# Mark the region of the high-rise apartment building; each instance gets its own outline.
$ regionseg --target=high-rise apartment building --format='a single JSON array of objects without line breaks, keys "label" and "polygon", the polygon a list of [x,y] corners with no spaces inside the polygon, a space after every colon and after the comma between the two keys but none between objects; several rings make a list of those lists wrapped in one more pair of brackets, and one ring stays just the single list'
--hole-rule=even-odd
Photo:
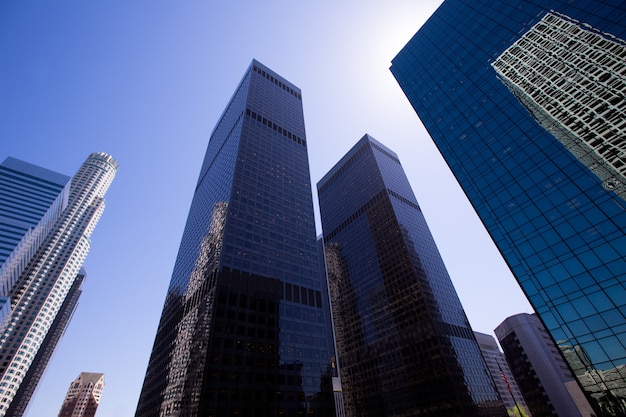
[{"label": "high-rise apartment building", "polygon": [[505,354],[506,359],[533,416],[586,417],[592,417],[594,414],[560,353],[536,315],[523,313],[506,318],[495,330],[496,335]]},{"label": "high-rise apartment building", "polygon": [[366,134],[318,183],[318,191],[331,299],[337,343],[338,360],[347,416],[506,416],[505,409],[491,379],[472,330],[408,181],[396,154]]},{"label": "high-rise apartment building", "polygon": [[504,354],[500,350],[494,337],[488,334],[478,332],[474,332],[476,338],[486,363],[491,376],[502,399],[509,415],[517,415],[523,412],[528,414],[528,408],[522,395],[515,379],[510,370]]},{"label": "high-rise apartment building", "polygon": [[136,413],[137,417],[160,416],[329,416],[334,415],[331,363],[333,343],[329,335],[330,313],[318,257],[301,92],[297,87],[257,61],[253,60],[212,133],[201,169],[154,343]]},{"label": "high-rise apartment building", "polygon": [[30,259],[9,291],[12,313],[8,323],[0,335],[0,417],[9,414],[12,401],[25,378],[64,303],[67,296],[71,292],[90,247],[90,237],[104,209],[104,195],[109,187],[118,169],[118,163],[109,155],[102,153],[93,153],[85,161],[71,180],[67,205],[44,238],[39,248]]},{"label": "high-rise apartment building", "polygon": [[102,393],[104,389],[104,373],[93,373],[83,372],[71,383],[59,413],[57,417],[94,417],[101,399]]},{"label": "high-rise apartment building", "polygon": [[568,359],[568,364],[592,400],[597,413],[625,406],[626,398],[626,206],[623,190],[626,125],[626,69],[625,65],[626,7],[618,0],[474,1],[446,0],[392,61],[391,70],[449,166],[547,330]]}]

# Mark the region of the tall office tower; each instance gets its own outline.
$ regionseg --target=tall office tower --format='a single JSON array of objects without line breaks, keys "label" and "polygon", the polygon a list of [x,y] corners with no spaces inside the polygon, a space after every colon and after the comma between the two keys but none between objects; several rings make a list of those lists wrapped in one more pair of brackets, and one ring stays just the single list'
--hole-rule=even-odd
[{"label": "tall office tower", "polygon": [[111,183],[118,168],[117,162],[109,155],[102,153],[93,153],[85,161],[71,180],[70,191],[67,205],[40,247],[25,268],[9,292],[12,309],[12,314],[9,322],[0,336],[0,416],[4,416],[25,377],[78,275],[89,250],[91,235],[104,209],[104,195]]},{"label": "tall office tower", "polygon": [[69,388],[59,413],[57,417],[94,417],[98,408],[104,387],[104,373],[94,373],[82,372],[72,383]]},{"label": "tall office tower", "polygon": [[332,341],[328,334],[330,314],[318,258],[301,93],[297,87],[260,63],[253,60],[212,133],[198,180],[154,343],[136,413],[137,417],[160,416],[334,416],[333,393],[330,376]]},{"label": "tall office tower", "polygon": [[516,416],[523,412],[530,416],[528,409],[514,377],[511,372],[505,357],[500,350],[494,337],[490,335],[478,332],[473,332],[476,338],[492,378],[509,414]]},{"label": "tall office tower", "polygon": [[568,363],[589,396],[597,413],[626,406],[626,203],[623,192],[626,81],[624,40],[626,36],[626,8],[621,0],[547,0],[540,2],[527,0],[487,1],[446,0],[393,60],[391,70],[449,166],[550,335],[566,354]]},{"label": "tall office tower", "polygon": [[347,416],[506,416],[505,408],[496,391],[469,323],[410,186],[396,154],[366,134],[318,183],[318,190],[332,308],[336,334],[339,366]]},{"label": "tall office tower", "polygon": [[79,298],[82,292],[81,287],[86,275],[84,268],[81,268],[55,318],[51,326],[31,364],[11,403],[6,412],[5,417],[21,417],[26,413],[28,406],[58,342],[64,333],[71,319],[78,304]]},{"label": "tall office tower", "polygon": [[557,348],[536,315],[522,313],[508,318],[495,329],[496,335],[504,351],[506,359],[533,416],[590,417],[594,414]]},{"label": "tall office tower", "polygon": [[67,184],[70,177],[43,168],[14,158],[8,157],[0,166],[0,266],[2,266],[16,248],[21,240],[30,232],[45,218],[47,213],[51,213],[46,224],[48,230],[55,221],[54,213],[58,214],[67,202]]}]

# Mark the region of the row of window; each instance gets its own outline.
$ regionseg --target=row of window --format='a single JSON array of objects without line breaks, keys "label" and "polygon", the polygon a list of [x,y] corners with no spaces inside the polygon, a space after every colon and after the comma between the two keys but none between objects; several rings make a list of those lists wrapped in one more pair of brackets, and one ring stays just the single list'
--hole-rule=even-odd
[{"label": "row of window", "polygon": [[[295,284],[289,283],[273,278],[269,278],[239,270],[223,267],[222,272],[236,288],[254,288],[259,295],[262,292],[272,295],[272,298],[285,300],[300,304],[318,308],[322,308],[321,291],[310,288],[306,288]],[[242,294],[238,296],[234,293],[229,295],[228,304],[232,306],[237,305],[243,308],[248,308],[260,311],[265,312],[265,300],[247,296]],[[226,303],[226,294],[220,293],[220,303]],[[277,307],[273,306],[269,311],[271,311]]]},{"label": "row of window", "polygon": [[395,162],[399,164],[400,164],[400,162],[398,158],[380,146],[375,143],[371,142],[369,142],[372,147]]},{"label": "row of window", "polygon": [[387,197],[386,190],[382,190],[375,195],[367,202],[349,216],[338,226],[333,230],[329,232],[324,235],[324,241],[329,242],[342,231],[347,227],[355,220],[365,213],[377,203]]},{"label": "row of window", "polygon": [[348,160],[346,160],[336,172],[322,184],[318,185],[318,194],[320,195],[326,191],[331,185],[335,183],[337,179],[348,171],[354,165],[355,161],[362,157],[370,149],[366,146],[362,146],[359,150],[354,153]]},{"label": "row of window", "polygon": [[254,64],[253,70],[278,86],[300,100],[301,100],[301,94],[269,73],[255,65]]},{"label": "row of window", "polygon": [[254,120],[261,123],[265,126],[272,129],[285,137],[292,140],[302,146],[306,146],[306,141],[295,134],[280,126],[257,113],[247,108],[246,111],[246,116],[250,117]]}]

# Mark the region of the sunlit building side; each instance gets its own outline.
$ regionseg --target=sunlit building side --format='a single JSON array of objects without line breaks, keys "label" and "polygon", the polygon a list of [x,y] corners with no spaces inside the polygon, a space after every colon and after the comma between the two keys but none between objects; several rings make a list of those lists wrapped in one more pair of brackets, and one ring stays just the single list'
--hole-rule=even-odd
[{"label": "sunlit building side", "polygon": [[36,394],[38,385],[55,350],[58,343],[68,326],[78,305],[78,302],[82,292],[81,288],[86,276],[85,268],[81,268],[61,306],[52,324],[31,364],[10,405],[5,417],[19,417],[27,415],[31,398]]},{"label": "sunlit building side", "polygon": [[42,345],[74,284],[90,248],[90,238],[105,208],[104,196],[112,182],[118,169],[118,162],[112,157],[104,153],[92,153],[72,178],[67,205],[41,245],[11,288],[8,295],[11,303],[11,316],[5,328],[0,335],[0,416],[7,416],[12,401],[25,378]]},{"label": "sunlit building side", "polygon": [[82,373],[71,383],[59,413],[57,417],[95,417],[102,395],[105,386],[103,373],[80,372]]},{"label": "sunlit building side", "polygon": [[69,193],[69,183],[70,177],[9,156],[0,166],[0,331],[7,324],[11,313],[11,304],[8,294],[12,287],[42,244],[67,205]]},{"label": "sunlit building side", "polygon": [[583,393],[556,346],[535,314],[522,313],[507,318],[494,330],[504,352],[508,364],[517,382],[531,412],[534,416],[553,415],[561,417],[593,417],[595,413],[586,400]]},{"label": "sunlit building side", "polygon": [[515,379],[511,372],[503,352],[499,348],[495,338],[491,335],[478,332],[474,332],[478,343],[492,378],[501,397],[507,409],[508,415],[517,415],[521,412],[525,413],[529,416],[531,416]]}]

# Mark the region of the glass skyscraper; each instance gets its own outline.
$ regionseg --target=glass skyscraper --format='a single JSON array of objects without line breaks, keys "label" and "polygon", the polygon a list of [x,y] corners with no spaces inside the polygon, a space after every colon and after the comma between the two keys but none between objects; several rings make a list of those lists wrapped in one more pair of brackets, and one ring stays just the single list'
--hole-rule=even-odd
[{"label": "glass skyscraper", "polygon": [[338,360],[347,416],[506,416],[505,408],[496,390],[470,325],[412,190],[396,154],[366,134],[318,183],[318,189],[330,293],[337,343]]},{"label": "glass skyscraper", "polygon": [[446,161],[553,340],[559,345],[576,377],[590,397],[596,412],[612,415],[626,412],[626,205],[624,194],[626,71],[626,6],[618,0],[548,0],[540,2],[525,0],[489,1],[446,0],[393,60],[391,70]]},{"label": "glass skyscraper", "polygon": [[54,225],[67,205],[69,193],[69,181],[70,177],[9,156],[0,166],[0,276],[2,280],[0,284],[0,297],[6,297],[10,289]]},{"label": "glass skyscraper", "polygon": [[70,177],[8,156],[0,166],[0,266],[4,263],[23,237],[39,223],[65,189]]},{"label": "glass skyscraper", "polygon": [[[73,302],[65,303],[66,299],[75,297],[77,289],[74,285],[77,280],[81,281],[85,273],[80,270],[90,248],[90,237],[105,208],[104,197],[117,172],[118,164],[114,158],[104,153],[92,153],[71,179],[67,204],[44,237],[42,243],[26,264],[8,292],[12,313],[8,322],[0,334],[0,416],[22,414],[11,409],[12,402],[22,383],[31,377],[29,373],[31,366],[43,367],[40,354],[49,355],[49,349],[56,343],[55,336],[47,337],[50,332],[56,332],[65,319],[58,315],[65,315]],[[2,270],[1,282],[6,283],[9,272]],[[19,401],[29,401],[25,398]]]},{"label": "glass skyscraper", "polygon": [[212,133],[201,169],[154,343],[136,413],[137,417],[160,416],[334,416],[332,380],[332,338],[329,334],[330,313],[318,257],[301,92],[297,87],[254,59]]}]

